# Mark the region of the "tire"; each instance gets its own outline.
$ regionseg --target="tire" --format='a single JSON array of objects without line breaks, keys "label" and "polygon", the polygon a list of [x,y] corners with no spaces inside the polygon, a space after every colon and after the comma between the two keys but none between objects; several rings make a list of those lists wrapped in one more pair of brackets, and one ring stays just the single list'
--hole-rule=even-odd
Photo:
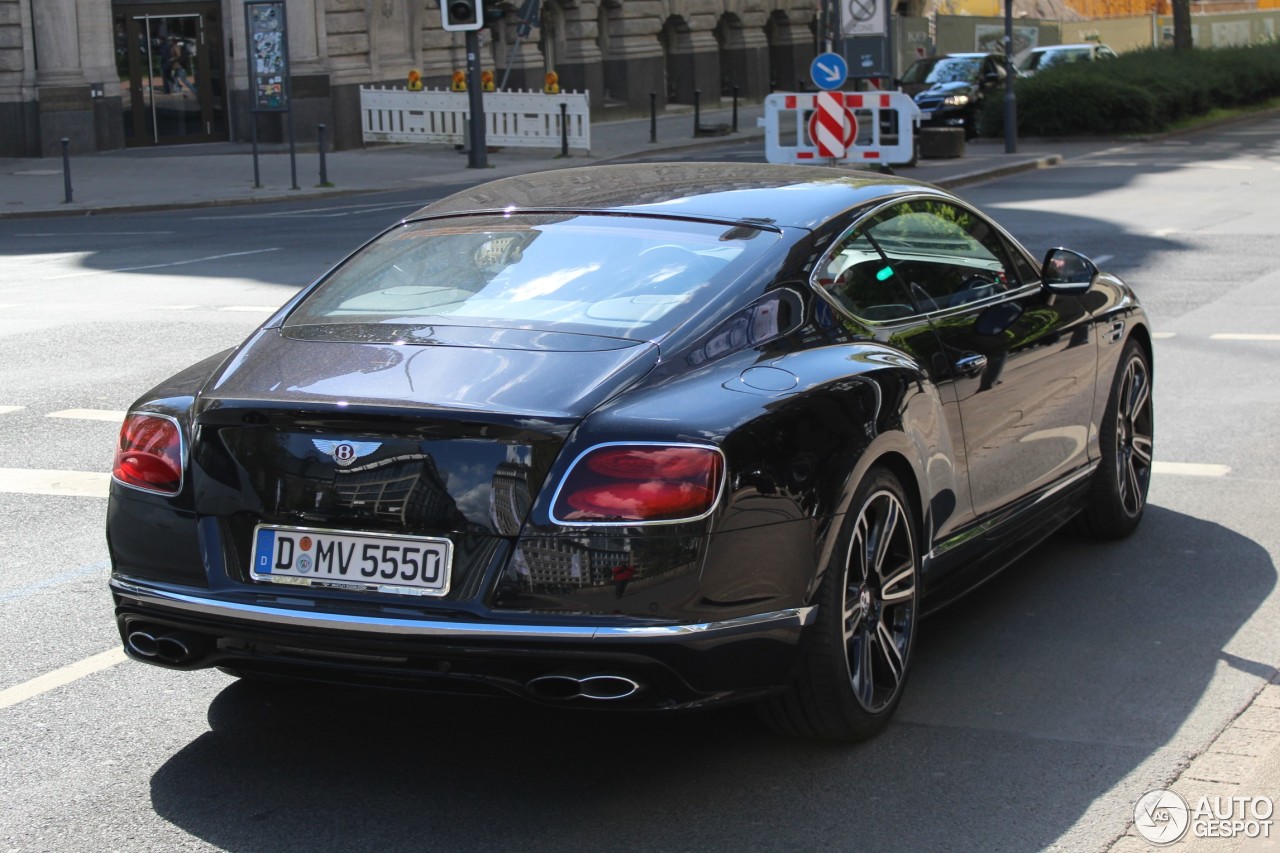
[{"label": "tire", "polygon": [[830,740],[857,741],[871,737],[884,728],[899,704],[909,669],[918,618],[920,562],[914,513],[899,480],[887,468],[872,468],[857,489],[841,530],[839,557],[827,568],[816,598],[818,620],[806,630],[794,679],[786,691],[762,702],[761,716],[772,728],[783,733]]},{"label": "tire", "polygon": [[1101,462],[1094,476],[1086,507],[1075,519],[1076,532],[1096,539],[1118,539],[1129,535],[1138,525],[1145,509],[1152,468],[1154,419],[1152,397],[1152,372],[1149,358],[1141,345],[1130,339],[1123,350],[1100,427]]}]

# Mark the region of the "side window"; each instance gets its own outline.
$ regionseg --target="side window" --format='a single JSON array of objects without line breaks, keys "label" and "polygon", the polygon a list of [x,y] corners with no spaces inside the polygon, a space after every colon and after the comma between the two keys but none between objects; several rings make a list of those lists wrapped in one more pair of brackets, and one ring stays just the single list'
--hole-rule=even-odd
[{"label": "side window", "polygon": [[962,207],[940,200],[923,199],[896,205],[880,213],[865,229],[866,237],[891,265],[894,277],[900,280],[920,310],[927,312],[957,307],[989,298],[1010,289],[1010,283],[1018,280],[1017,274],[1012,272],[1008,254],[999,233],[983,218]]},{"label": "side window", "polygon": [[1017,283],[1026,284],[1040,281],[1042,277],[1041,270],[1027,259],[1023,253],[1012,248],[1005,244],[1007,255],[1012,261],[1012,270],[1016,272],[1016,276],[1010,276],[1010,286],[1015,287]]},{"label": "side window", "polygon": [[881,322],[907,317],[918,313],[902,284],[893,273],[893,268],[860,227],[851,232],[840,241],[814,276],[814,283],[851,314],[868,321]]}]

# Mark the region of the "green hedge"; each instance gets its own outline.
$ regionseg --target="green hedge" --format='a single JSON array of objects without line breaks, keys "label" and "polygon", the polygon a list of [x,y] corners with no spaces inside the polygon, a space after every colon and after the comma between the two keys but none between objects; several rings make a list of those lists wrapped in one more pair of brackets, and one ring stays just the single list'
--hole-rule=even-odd
[{"label": "green hedge", "polygon": [[[1160,132],[1181,119],[1202,115],[1214,109],[1247,106],[1280,97],[1280,42],[1256,46],[1184,51],[1166,49],[1129,52],[1113,60],[1059,66],[1015,81],[1019,135],[1032,136],[1104,135]],[[1003,95],[999,89],[985,99],[978,127],[983,136],[1003,135]]]}]

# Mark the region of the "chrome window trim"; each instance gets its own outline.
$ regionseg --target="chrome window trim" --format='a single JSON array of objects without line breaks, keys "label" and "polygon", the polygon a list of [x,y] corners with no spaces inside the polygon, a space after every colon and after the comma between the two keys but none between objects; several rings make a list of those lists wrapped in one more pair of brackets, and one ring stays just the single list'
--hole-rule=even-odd
[{"label": "chrome window trim", "polygon": [[976,307],[984,307],[1024,297],[1041,288],[1041,281],[1022,282],[1018,288],[959,306],[912,314],[904,318],[880,321],[869,320],[851,312],[817,283],[818,272],[826,266],[834,256],[836,248],[868,219],[891,206],[921,200],[944,201],[980,218],[998,233],[1007,252],[1021,251],[1033,270],[1040,266],[1006,230],[991,218],[969,206],[949,196],[921,192],[895,197],[875,205],[862,214],[835,239],[815,264],[807,282],[809,288],[841,314],[861,324],[874,328],[891,328],[918,323],[923,319],[944,318],[953,314],[964,313]]},{"label": "chrome window trim", "polygon": [[797,607],[721,621],[677,625],[617,626],[587,625],[582,626],[468,622],[329,613],[277,606],[226,601],[152,586],[127,577],[113,576],[109,582],[113,592],[124,602],[206,616],[230,618],[258,624],[411,637],[438,637],[452,639],[632,640],[674,640],[729,636],[767,628],[790,627],[798,629],[811,624],[816,614],[816,606]]},{"label": "chrome window trim", "polygon": [[[126,488],[149,494],[170,498],[174,498],[181,494],[185,486],[185,473],[188,460],[187,451],[187,439],[182,425],[175,416],[144,410],[128,410],[121,425],[121,431],[131,416],[139,415],[167,420],[174,424],[179,437],[180,475],[177,491],[169,491],[144,487],[121,480],[115,475],[114,454],[111,477],[112,482]],[[118,434],[115,453],[120,453],[119,444],[120,438]]]},{"label": "chrome window trim", "polygon": [[[550,522],[555,525],[568,528],[587,527],[643,527],[689,523],[704,520],[715,512],[724,493],[727,474],[727,460],[722,449],[715,445],[689,442],[635,441],[614,441],[594,444],[579,453],[559,480],[547,511]],[[687,447],[713,451],[719,455],[721,462],[721,472],[714,499],[706,511],[696,516],[648,521],[574,521],[558,519],[554,513],[561,491],[576,467],[587,455],[599,449],[618,446]]]}]

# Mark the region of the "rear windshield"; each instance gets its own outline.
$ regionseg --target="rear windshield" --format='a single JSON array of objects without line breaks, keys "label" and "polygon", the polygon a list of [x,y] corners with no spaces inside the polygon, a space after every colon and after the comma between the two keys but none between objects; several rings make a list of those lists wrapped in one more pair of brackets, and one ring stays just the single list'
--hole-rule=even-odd
[{"label": "rear windshield", "polygon": [[285,328],[324,326],[363,327],[365,340],[381,338],[375,327],[400,330],[439,325],[568,332],[641,340],[665,333],[733,281],[781,237],[778,233],[750,227],[616,215],[516,214],[504,216],[467,216],[407,224],[379,237],[340,267],[286,318]]},{"label": "rear windshield", "polygon": [[981,57],[942,57],[919,60],[906,70],[901,81],[908,84],[964,82],[972,82],[976,80],[981,66]]},{"label": "rear windshield", "polygon": [[1028,59],[1025,70],[1035,70],[1066,63],[1092,60],[1091,49],[1087,48],[1065,48],[1033,52]]}]

